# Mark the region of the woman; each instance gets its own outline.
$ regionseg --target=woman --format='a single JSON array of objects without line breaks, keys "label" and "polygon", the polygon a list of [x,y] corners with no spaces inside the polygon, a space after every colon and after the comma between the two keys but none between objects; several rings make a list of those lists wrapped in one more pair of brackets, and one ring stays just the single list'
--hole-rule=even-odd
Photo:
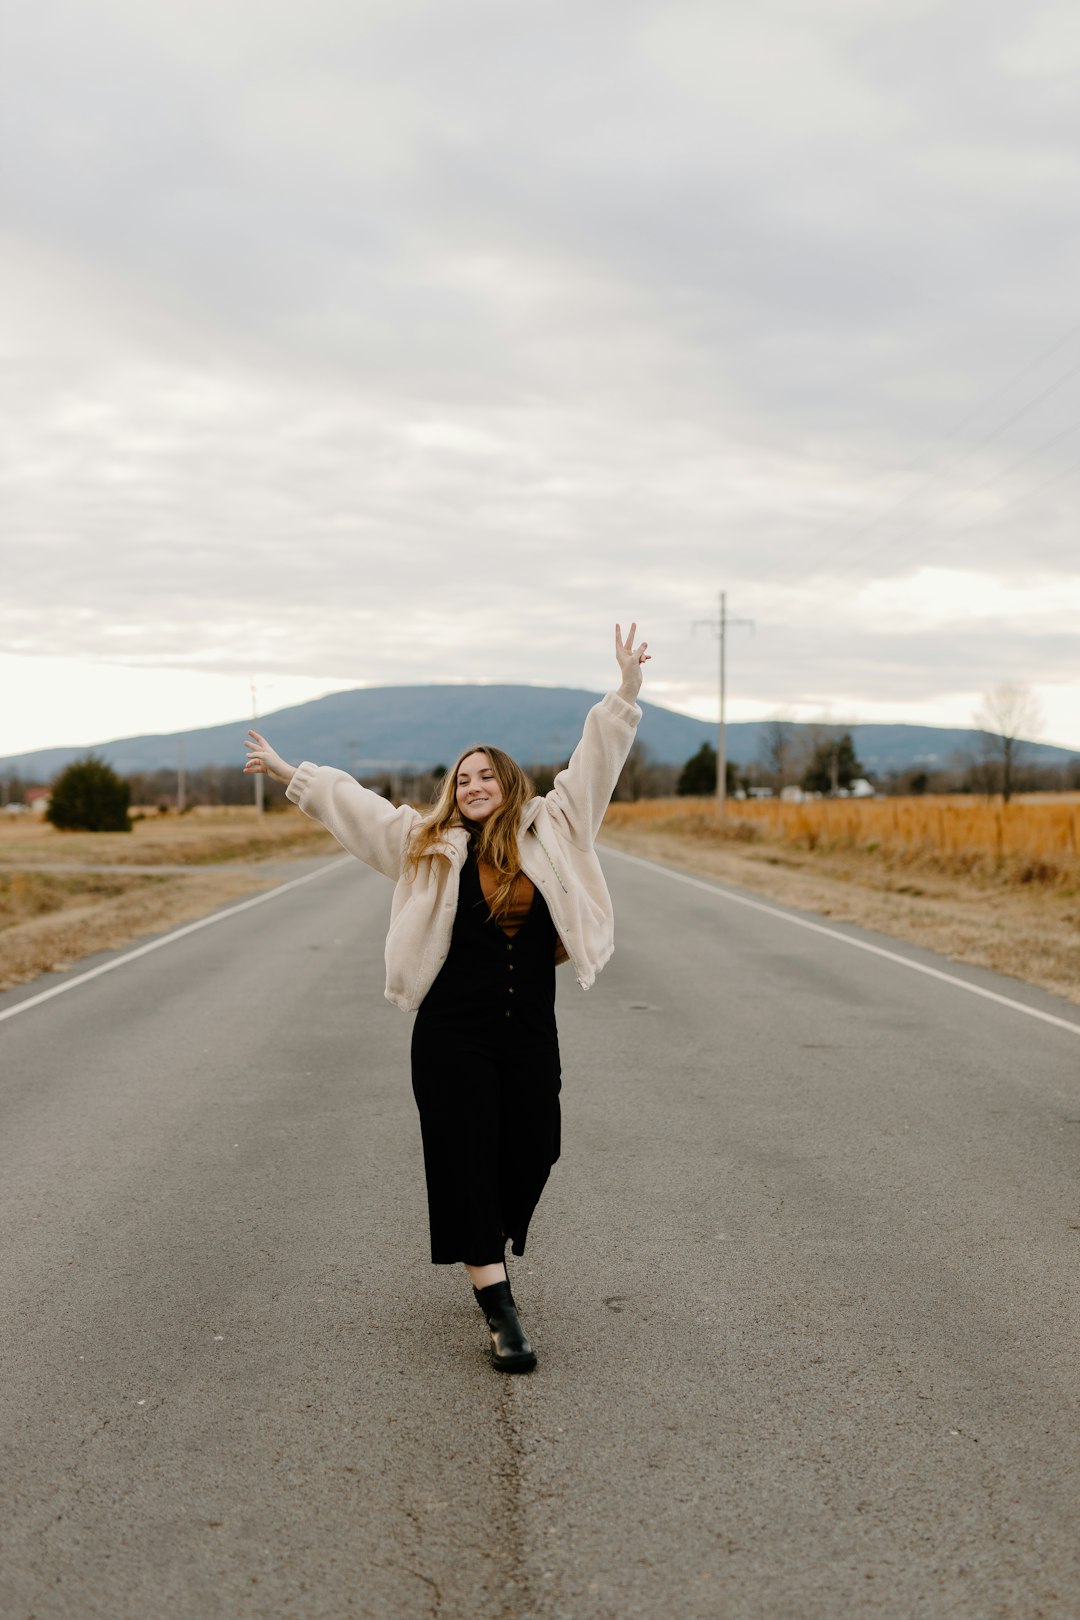
[{"label": "woman", "polygon": [[433,1264],[464,1262],[491,1333],[493,1366],[502,1371],[526,1372],[537,1360],[520,1322],[504,1265],[505,1244],[523,1255],[528,1226],[560,1147],[560,1062],[554,1009],[556,961],[570,961],[583,990],[589,987],[613,951],[613,910],[593,844],[642,713],[636,703],[648,643],[634,644],[634,623],[625,641],[617,624],[615,640],[622,685],[589,710],[581,743],[545,798],[535,797],[525,773],[502,750],[481,744],[466,749],[441,785],[435,808],[424,816],[407,804],[396,808],[342,771],[306,762],[294,769],[254,729],[248,733],[246,773],[264,773],[286,784],[287,797],[329,829],[347,850],[396,881],[386,946],[387,999],[416,1015],[412,1041],[412,1078],[423,1138]]}]

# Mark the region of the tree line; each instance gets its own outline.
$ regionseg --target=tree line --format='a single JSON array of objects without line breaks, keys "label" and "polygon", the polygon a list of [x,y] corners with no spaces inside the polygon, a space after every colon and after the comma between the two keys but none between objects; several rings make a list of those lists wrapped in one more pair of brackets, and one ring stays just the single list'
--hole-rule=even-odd
[{"label": "tree line", "polygon": [[[1001,739],[989,738],[979,755],[959,751],[941,765],[922,764],[882,771],[869,771],[859,762],[850,730],[800,739],[792,726],[785,733],[777,728],[757,758],[744,763],[727,760],[726,790],[729,797],[741,793],[748,797],[778,795],[785,787],[827,796],[848,792],[856,779],[868,780],[876,793],[891,797],[941,793],[999,796],[1008,801],[1015,793],[1080,791],[1080,761],[1040,765],[1026,759],[1014,739],[1007,751]],[[709,796],[716,792],[717,757],[715,748],[707,741],[682,768],[651,762],[646,745],[638,741],[631,752],[614,797],[622,801],[678,795]]]},{"label": "tree line", "polygon": [[[1033,721],[1024,703],[1009,705],[1007,687],[985,701],[983,747],[977,757],[958,753],[946,766],[919,766],[870,776],[858,759],[851,730],[821,726],[801,727],[776,716],[765,724],[757,759],[744,763],[727,761],[727,794],[761,796],[795,786],[808,793],[832,795],[849,791],[854,781],[868,778],[877,792],[893,795],[917,795],[944,792],[1002,796],[1006,801],[1018,791],[1074,791],[1080,789],[1080,760],[1061,765],[1037,765],[1025,759],[1019,730]],[[129,831],[134,819],[199,806],[247,805],[253,801],[252,779],[240,767],[208,766],[186,772],[182,807],[178,801],[178,775],[174,769],[118,775],[105,760],[90,752],[61,771],[52,783],[47,818],[60,829]],[[681,767],[652,761],[646,744],[639,740],[633,746],[614,789],[616,802],[677,795],[710,796],[716,791],[717,753],[707,741]],[[448,767],[438,764],[413,774],[383,773],[357,779],[389,800],[431,803]],[[3,805],[23,802],[26,792],[37,785],[9,771],[1,780]],[[564,762],[533,766],[529,772],[539,793],[548,792]],[[271,812],[287,808],[283,787],[266,780],[264,807]]]}]

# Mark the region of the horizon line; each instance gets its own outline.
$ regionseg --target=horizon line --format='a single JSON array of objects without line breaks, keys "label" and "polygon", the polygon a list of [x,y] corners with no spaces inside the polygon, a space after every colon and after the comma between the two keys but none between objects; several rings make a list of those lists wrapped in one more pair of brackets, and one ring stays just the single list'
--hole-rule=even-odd
[{"label": "horizon line", "polygon": [[[258,716],[260,722],[335,697],[343,697],[355,692],[465,688],[472,687],[575,692],[598,697],[604,694],[589,688],[542,681],[507,681],[451,678],[447,680],[385,683],[359,682],[355,686],[334,688],[298,703],[287,704]],[[816,726],[855,731],[875,727],[902,728],[932,731],[962,731],[980,735],[996,735],[974,725],[954,723],[816,718],[799,719],[775,710],[755,718],[726,720],[727,729],[779,721],[795,727]],[[0,768],[34,755],[78,749],[91,750],[153,738],[176,739],[235,725],[251,726],[254,716],[243,716],[167,732],[137,732],[80,743],[56,743],[0,754]],[[643,696],[639,701],[665,712],[715,729],[719,722]],[[1080,746],[1025,736],[1017,741],[1080,755]]]}]

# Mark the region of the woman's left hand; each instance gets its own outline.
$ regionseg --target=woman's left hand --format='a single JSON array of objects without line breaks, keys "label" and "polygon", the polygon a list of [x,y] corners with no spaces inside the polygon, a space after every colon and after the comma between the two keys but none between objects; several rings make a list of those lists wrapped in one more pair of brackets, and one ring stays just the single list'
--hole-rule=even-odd
[{"label": "woman's left hand", "polygon": [[616,655],[622,676],[620,695],[630,702],[635,702],[643,679],[642,665],[652,656],[647,653],[648,642],[643,641],[634,647],[634,638],[637,628],[636,622],[631,624],[628,634],[624,642],[620,624],[615,625]]}]

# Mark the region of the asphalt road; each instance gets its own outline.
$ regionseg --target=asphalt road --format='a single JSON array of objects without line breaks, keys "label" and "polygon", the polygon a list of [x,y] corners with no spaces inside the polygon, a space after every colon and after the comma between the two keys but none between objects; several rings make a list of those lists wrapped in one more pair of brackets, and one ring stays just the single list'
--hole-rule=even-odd
[{"label": "asphalt road", "polygon": [[[1080,1614],[1077,1277],[1080,1254],[1080,1013],[1048,995],[880,938],[886,956],[851,947],[859,930],[808,931],[785,914],[605,853],[619,923],[617,955],[588,995],[560,974],[565,1148],[513,1278],[541,1366],[530,1378],[496,1375],[463,1272],[429,1265],[420,1146],[407,1066],[410,1020],[380,998],[389,883],[350,860],[48,998],[87,967],[0,995],[0,1186],[3,1194],[1,1620],[341,1620],[347,1616],[456,1620],[846,1620],[866,1616],[1073,1620]],[[903,965],[918,962],[1062,1020],[1066,1028]]]}]

